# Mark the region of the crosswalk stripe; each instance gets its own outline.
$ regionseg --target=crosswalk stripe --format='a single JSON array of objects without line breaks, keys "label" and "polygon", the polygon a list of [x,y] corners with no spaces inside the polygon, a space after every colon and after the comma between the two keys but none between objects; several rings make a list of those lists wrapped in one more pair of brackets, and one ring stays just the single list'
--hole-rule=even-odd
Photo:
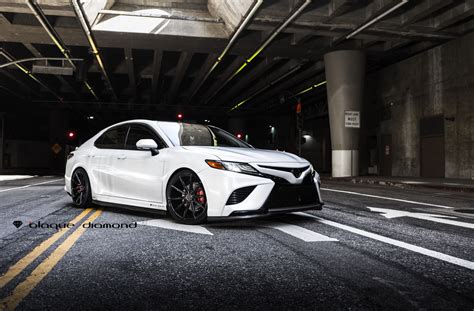
[{"label": "crosswalk stripe", "polygon": [[209,235],[213,235],[212,233],[205,228],[201,226],[195,225],[188,225],[180,224],[170,220],[164,219],[153,219],[145,221],[139,222],[136,224],[155,227],[179,231],[189,232],[193,233]]},{"label": "crosswalk stripe", "polygon": [[338,241],[338,240],[315,232],[299,226],[285,223],[269,222],[268,224],[262,225],[265,227],[275,229],[292,236],[296,238],[300,239],[306,242],[315,242],[334,241]]}]

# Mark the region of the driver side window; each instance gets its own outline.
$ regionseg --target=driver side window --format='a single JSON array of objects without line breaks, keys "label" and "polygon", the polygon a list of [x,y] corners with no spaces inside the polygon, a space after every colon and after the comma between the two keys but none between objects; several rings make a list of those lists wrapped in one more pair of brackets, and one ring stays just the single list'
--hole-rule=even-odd
[{"label": "driver side window", "polygon": [[130,128],[127,138],[125,146],[125,149],[130,150],[138,150],[136,146],[136,144],[139,140],[144,139],[150,139],[154,140],[157,144],[158,145],[158,149],[161,149],[165,147],[164,143],[150,130],[144,127],[140,126],[132,125]]}]

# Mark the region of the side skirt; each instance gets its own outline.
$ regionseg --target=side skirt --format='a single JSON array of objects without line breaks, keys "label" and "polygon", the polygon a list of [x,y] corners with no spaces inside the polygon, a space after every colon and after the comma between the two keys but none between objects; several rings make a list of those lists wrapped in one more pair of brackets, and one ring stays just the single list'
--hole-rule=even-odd
[{"label": "side skirt", "polygon": [[162,215],[168,215],[167,211],[150,208],[127,205],[115,203],[106,202],[95,200],[93,200],[92,203],[101,206],[124,209],[133,211],[149,213],[149,214]]}]

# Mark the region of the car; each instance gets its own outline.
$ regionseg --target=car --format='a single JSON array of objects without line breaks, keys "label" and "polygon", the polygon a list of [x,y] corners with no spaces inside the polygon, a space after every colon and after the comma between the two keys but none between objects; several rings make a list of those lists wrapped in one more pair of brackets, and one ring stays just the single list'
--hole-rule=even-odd
[{"label": "car", "polygon": [[142,208],[166,211],[178,222],[186,224],[199,224],[208,220],[259,217],[274,214],[316,209],[321,209],[324,203],[321,198],[319,175],[308,161],[291,153],[272,150],[257,149],[231,134],[215,126],[178,122],[168,122],[148,120],[130,120],[113,125],[101,131],[68,155],[65,173],[65,190],[71,196],[74,205],[84,208],[92,204]]}]

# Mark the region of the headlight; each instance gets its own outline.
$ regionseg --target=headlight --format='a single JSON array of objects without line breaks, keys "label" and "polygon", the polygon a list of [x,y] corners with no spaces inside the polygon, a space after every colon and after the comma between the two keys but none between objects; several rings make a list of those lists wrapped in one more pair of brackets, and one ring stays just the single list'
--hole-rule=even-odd
[{"label": "headlight", "polygon": [[206,163],[211,167],[217,169],[226,170],[239,173],[258,175],[260,173],[250,165],[246,163],[234,162],[219,161],[211,160],[206,160]]},{"label": "headlight", "polygon": [[310,166],[311,170],[311,174],[314,179],[315,177],[317,181],[320,185],[320,176],[316,171],[316,169],[315,171],[312,165]]}]

